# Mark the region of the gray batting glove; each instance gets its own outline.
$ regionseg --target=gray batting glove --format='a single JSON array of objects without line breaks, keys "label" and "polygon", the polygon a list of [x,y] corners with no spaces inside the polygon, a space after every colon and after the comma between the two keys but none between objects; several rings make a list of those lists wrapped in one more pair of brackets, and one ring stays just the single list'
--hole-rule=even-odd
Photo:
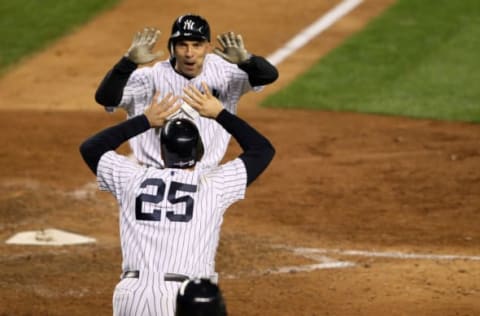
[{"label": "gray batting glove", "polygon": [[132,43],[125,56],[130,60],[138,65],[148,63],[158,58],[164,54],[160,51],[153,53],[152,50],[160,34],[160,31],[154,28],[145,28],[144,30],[136,33],[133,39]]},{"label": "gray batting glove", "polygon": [[228,32],[217,36],[217,40],[221,46],[221,49],[216,47],[213,52],[218,55],[227,61],[231,63],[238,64],[243,62],[250,58],[251,54],[245,49],[242,36],[233,32]]}]

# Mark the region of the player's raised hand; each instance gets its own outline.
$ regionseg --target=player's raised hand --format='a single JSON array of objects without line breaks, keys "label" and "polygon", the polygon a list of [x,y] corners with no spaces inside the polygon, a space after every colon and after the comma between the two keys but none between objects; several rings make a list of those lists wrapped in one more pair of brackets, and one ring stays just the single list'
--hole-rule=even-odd
[{"label": "player's raised hand", "polygon": [[158,100],[160,96],[160,92],[157,92],[154,96],[150,105],[145,109],[144,113],[147,118],[149,122],[151,127],[162,127],[166,122],[169,116],[180,109],[180,103],[176,101],[178,101],[179,97],[175,96],[174,97],[172,93],[168,93],[165,97],[160,100]]},{"label": "player's raised hand", "polygon": [[160,31],[155,28],[144,28],[143,30],[136,33],[132,41],[132,43],[125,56],[130,60],[138,65],[148,63],[158,58],[163,55],[163,51],[159,51],[154,53],[152,51],[155,44],[157,40],[160,35]]},{"label": "player's raised hand", "polygon": [[242,36],[233,32],[227,32],[217,36],[217,40],[222,48],[214,47],[214,53],[218,55],[227,61],[231,63],[238,64],[243,62],[250,58],[251,56],[245,48]]},{"label": "player's raised hand", "polygon": [[202,82],[202,86],[204,91],[203,93],[193,85],[189,86],[184,89],[185,96],[183,97],[183,101],[199,112],[200,115],[211,118],[216,118],[223,108],[224,108],[222,104],[217,98],[213,96],[209,88],[205,82]]}]

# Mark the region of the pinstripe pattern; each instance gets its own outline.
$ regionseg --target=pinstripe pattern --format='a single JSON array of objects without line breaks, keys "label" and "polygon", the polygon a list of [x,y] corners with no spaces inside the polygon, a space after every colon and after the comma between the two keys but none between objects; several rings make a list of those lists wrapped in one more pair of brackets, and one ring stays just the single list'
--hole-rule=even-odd
[{"label": "pinstripe pattern", "polygon": [[[218,246],[221,226],[226,209],[235,202],[244,198],[246,187],[246,168],[239,158],[208,170],[197,168],[192,171],[177,169],[163,169],[141,166],[122,155],[109,151],[103,155],[98,165],[97,176],[99,188],[111,192],[118,201],[120,210],[120,236],[122,251],[122,270],[140,270],[140,279],[124,279],[117,285],[113,300],[115,315],[173,315],[175,296],[180,283],[162,281],[163,272],[178,273],[194,277],[206,277],[215,276],[215,256]],[[187,221],[174,221],[170,215],[186,214],[187,202],[176,203],[176,198],[184,198],[188,196],[193,200],[193,209],[191,219]],[[149,214],[160,212],[160,220],[138,220],[135,212],[141,204],[141,212]],[[161,196],[157,202],[144,202],[138,204],[138,197],[142,195]],[[175,183],[186,184],[197,189],[190,192],[183,187],[179,190],[175,189]],[[162,179],[160,180],[146,180],[151,184],[142,186],[146,179]]]},{"label": "pinstripe pattern", "polygon": [[148,271],[144,271],[138,279],[130,278],[123,279],[116,285],[112,301],[113,309],[113,315],[118,316],[130,316],[134,315],[151,316],[163,316],[174,315],[175,309],[175,301],[178,290],[182,284],[178,282],[167,282],[163,281],[163,274]]},{"label": "pinstripe pattern", "polygon": [[[176,73],[168,60],[157,63],[152,67],[146,67],[138,69],[131,75],[123,92],[123,96],[119,106],[125,109],[129,118],[143,113],[144,109],[149,105],[155,92],[159,90],[162,94],[160,98],[170,92],[178,96],[184,96],[183,89],[191,84],[202,90],[201,81],[205,81],[211,90],[217,91],[219,99],[227,110],[233,113],[237,112],[237,104],[241,96],[252,89],[249,83],[247,74],[235,65],[227,62],[215,54],[207,54],[204,63],[202,73],[198,76],[190,80]],[[199,117],[196,122],[205,147],[205,154],[199,165],[205,167],[217,166],[226,152],[230,136],[218,123],[210,119]],[[130,140],[131,147],[136,158],[142,163],[148,166],[162,166],[160,155],[159,133],[154,130],[150,130]],[[263,87],[255,87],[255,90],[259,90]]]}]

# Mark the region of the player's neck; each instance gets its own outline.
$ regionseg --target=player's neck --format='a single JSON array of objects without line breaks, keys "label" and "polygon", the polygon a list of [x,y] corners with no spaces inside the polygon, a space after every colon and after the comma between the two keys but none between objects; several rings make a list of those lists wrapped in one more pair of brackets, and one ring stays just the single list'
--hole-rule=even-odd
[{"label": "player's neck", "polygon": [[171,57],[170,59],[170,63],[174,71],[178,74],[189,80],[190,80],[196,77],[197,76],[191,76],[179,71],[177,68],[176,64],[176,60],[175,57]]}]

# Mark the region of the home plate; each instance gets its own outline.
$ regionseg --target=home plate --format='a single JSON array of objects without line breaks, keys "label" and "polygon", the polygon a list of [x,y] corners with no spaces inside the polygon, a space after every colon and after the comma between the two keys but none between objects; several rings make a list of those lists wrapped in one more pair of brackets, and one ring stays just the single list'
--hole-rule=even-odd
[{"label": "home plate", "polygon": [[90,243],[94,243],[97,241],[95,239],[77,234],[64,231],[56,229],[43,229],[36,231],[27,231],[18,233],[13,236],[6,241],[7,244],[35,245],[60,246],[64,245],[85,244]]}]

